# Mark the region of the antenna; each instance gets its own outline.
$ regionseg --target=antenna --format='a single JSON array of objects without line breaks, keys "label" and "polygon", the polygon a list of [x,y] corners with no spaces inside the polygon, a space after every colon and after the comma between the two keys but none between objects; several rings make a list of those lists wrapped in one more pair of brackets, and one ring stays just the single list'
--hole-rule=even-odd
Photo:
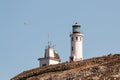
[{"label": "antenna", "polygon": [[49,32],[48,35],[48,47],[50,47],[49,35]]},{"label": "antenna", "polygon": [[56,45],[51,46],[54,48],[55,48]]},{"label": "antenna", "polygon": [[48,33],[48,48],[52,47],[53,48],[57,45],[52,45],[52,41],[50,41],[50,37]]},{"label": "antenna", "polygon": [[51,46],[51,43],[49,33],[48,34],[48,48],[52,47]]}]

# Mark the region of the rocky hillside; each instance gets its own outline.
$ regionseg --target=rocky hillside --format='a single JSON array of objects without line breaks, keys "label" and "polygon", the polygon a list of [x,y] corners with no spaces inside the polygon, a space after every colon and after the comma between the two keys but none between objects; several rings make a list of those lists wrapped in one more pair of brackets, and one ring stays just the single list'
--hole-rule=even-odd
[{"label": "rocky hillside", "polygon": [[74,62],[67,62],[56,65],[47,66],[45,67],[41,67],[33,69],[26,71],[23,72],[11,79],[12,80],[120,80],[120,54],[113,54],[115,55],[109,54],[111,55],[94,58],[88,59],[82,61]]}]

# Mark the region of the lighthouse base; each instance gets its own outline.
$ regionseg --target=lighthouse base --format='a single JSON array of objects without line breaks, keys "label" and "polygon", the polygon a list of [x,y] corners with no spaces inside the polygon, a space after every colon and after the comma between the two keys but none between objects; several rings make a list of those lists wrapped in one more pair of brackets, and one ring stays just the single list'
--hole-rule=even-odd
[{"label": "lighthouse base", "polygon": [[83,59],[81,58],[75,58],[75,56],[70,56],[70,62],[75,61],[81,61]]}]

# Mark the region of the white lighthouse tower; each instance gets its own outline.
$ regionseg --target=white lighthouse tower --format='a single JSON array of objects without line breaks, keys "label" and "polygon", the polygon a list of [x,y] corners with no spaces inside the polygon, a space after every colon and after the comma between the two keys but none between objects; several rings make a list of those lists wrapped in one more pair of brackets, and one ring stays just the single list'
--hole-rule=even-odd
[{"label": "white lighthouse tower", "polygon": [[80,31],[80,25],[76,23],[72,26],[72,34],[70,34],[71,42],[71,52],[70,61],[79,61],[83,59],[82,52],[82,48],[83,36]]}]

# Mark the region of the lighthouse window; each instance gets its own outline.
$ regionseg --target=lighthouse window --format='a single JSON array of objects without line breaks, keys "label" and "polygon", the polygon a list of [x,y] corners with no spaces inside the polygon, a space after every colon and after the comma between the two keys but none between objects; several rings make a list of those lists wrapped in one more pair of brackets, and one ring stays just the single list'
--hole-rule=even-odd
[{"label": "lighthouse window", "polygon": [[74,41],[74,38],[72,36],[72,41]]},{"label": "lighthouse window", "polygon": [[76,37],[76,40],[78,40],[78,37]]},{"label": "lighthouse window", "polygon": [[73,45],[72,47],[72,52],[73,50]]}]

